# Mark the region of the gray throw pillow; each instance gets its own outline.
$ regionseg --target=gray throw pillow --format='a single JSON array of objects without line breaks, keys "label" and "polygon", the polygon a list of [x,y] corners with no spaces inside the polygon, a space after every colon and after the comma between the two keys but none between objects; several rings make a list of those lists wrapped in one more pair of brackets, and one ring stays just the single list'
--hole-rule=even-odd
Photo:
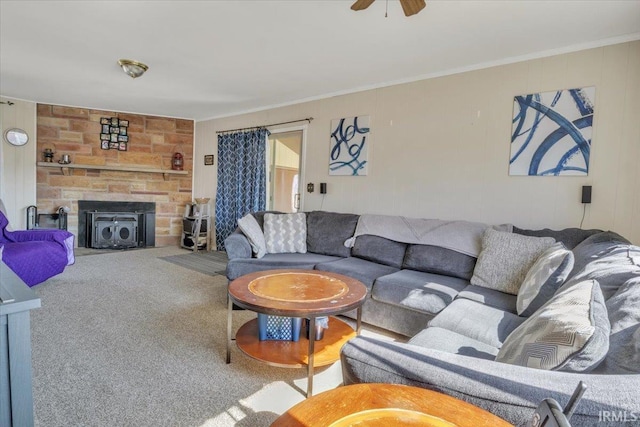
[{"label": "gray throw pillow", "polygon": [[555,239],[548,237],[531,237],[507,232],[497,231],[492,228],[487,228],[483,234],[482,243],[482,249],[477,260],[471,280],[471,284],[488,288],[511,294],[517,295],[521,284],[525,276],[536,260],[544,251],[555,243]]},{"label": "gray throw pillow", "polygon": [[266,253],[266,243],[263,231],[257,221],[252,214],[248,214],[238,220],[238,226],[242,232],[248,239],[253,251],[257,258],[262,258]]},{"label": "gray throw pillow", "polygon": [[586,280],[560,292],[512,332],[505,340],[496,357],[496,361],[506,363],[540,369],[574,372],[585,372],[594,369],[606,357],[609,347],[609,339],[610,325],[602,293],[596,280]]},{"label": "gray throw pillow", "polygon": [[565,247],[563,243],[558,242],[543,252],[527,273],[518,293],[517,300],[517,311],[520,316],[528,317],[549,300],[564,282],[574,266],[574,257],[572,252]]},{"label": "gray throw pillow", "polygon": [[266,253],[307,253],[306,238],[306,213],[276,214],[265,213],[264,218],[264,233],[266,244]]}]

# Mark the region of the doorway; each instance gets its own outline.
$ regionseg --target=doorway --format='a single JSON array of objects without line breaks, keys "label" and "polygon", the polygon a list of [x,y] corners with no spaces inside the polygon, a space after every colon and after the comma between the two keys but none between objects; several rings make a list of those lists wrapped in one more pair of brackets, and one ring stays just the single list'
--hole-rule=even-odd
[{"label": "doorway", "polygon": [[267,209],[288,213],[297,212],[301,206],[301,195],[299,190],[301,170],[303,130],[272,133],[269,137],[269,160],[268,169],[267,202]]}]

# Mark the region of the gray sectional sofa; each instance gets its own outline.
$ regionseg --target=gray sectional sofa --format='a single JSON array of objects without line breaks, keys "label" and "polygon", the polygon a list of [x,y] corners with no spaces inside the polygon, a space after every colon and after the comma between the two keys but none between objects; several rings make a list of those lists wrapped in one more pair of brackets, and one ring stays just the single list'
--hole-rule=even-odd
[{"label": "gray sectional sofa", "polygon": [[[527,425],[539,403],[550,396],[564,406],[581,379],[588,388],[571,421],[576,426],[640,425],[640,249],[615,233],[596,230],[525,230],[513,227],[511,231],[522,236],[551,237],[571,250],[574,262],[569,274],[548,297],[574,289],[578,284],[593,283],[593,306],[600,306],[600,314],[591,316],[601,341],[593,335],[584,346],[597,347],[598,355],[586,354],[597,360],[579,368],[565,365],[549,370],[496,361],[505,359],[500,350],[508,337],[523,333],[521,325],[537,315],[519,316],[516,306],[517,296],[470,283],[478,263],[477,253],[483,247],[474,228],[479,224],[460,222],[460,227],[469,229],[460,235],[444,234],[432,244],[408,243],[387,238],[385,233],[368,234],[358,225],[359,215],[316,211],[307,213],[307,253],[270,253],[259,259],[253,256],[251,245],[242,232],[236,231],[224,241],[228,257],[227,276],[230,281],[246,273],[277,268],[304,268],[341,273],[358,279],[366,285],[370,293],[363,309],[362,321],[411,337],[406,343],[384,341],[358,336],[341,349],[344,384],[364,382],[387,382],[407,384],[437,390],[484,408],[516,425]],[[473,239],[457,247],[448,243],[457,239]],[[257,223],[262,227],[264,213],[254,213]],[[353,247],[344,246],[350,238]]]}]

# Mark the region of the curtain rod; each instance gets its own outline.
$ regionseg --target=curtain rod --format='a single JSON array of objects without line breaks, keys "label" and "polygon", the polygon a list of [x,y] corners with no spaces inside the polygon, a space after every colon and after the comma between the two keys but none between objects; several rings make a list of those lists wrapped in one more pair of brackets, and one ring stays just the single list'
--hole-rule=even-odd
[{"label": "curtain rod", "polygon": [[280,125],[295,123],[299,122],[306,121],[310,123],[314,118],[312,117],[284,122],[276,123],[265,125],[256,126],[234,129],[220,131],[216,131],[217,134],[230,132],[247,130],[263,128]]}]

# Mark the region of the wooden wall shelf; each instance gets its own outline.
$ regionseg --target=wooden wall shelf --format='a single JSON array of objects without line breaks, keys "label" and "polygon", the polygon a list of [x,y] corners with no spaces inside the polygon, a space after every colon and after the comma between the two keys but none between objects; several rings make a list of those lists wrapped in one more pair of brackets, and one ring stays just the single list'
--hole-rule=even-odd
[{"label": "wooden wall shelf", "polygon": [[103,170],[131,172],[156,173],[160,173],[163,174],[164,179],[167,180],[169,175],[187,175],[189,171],[179,170],[171,170],[156,168],[144,168],[133,166],[105,165],[95,165],[73,164],[64,164],[45,162],[37,162],[37,166],[42,167],[60,168],[64,176],[65,175],[69,175],[69,169]]}]

